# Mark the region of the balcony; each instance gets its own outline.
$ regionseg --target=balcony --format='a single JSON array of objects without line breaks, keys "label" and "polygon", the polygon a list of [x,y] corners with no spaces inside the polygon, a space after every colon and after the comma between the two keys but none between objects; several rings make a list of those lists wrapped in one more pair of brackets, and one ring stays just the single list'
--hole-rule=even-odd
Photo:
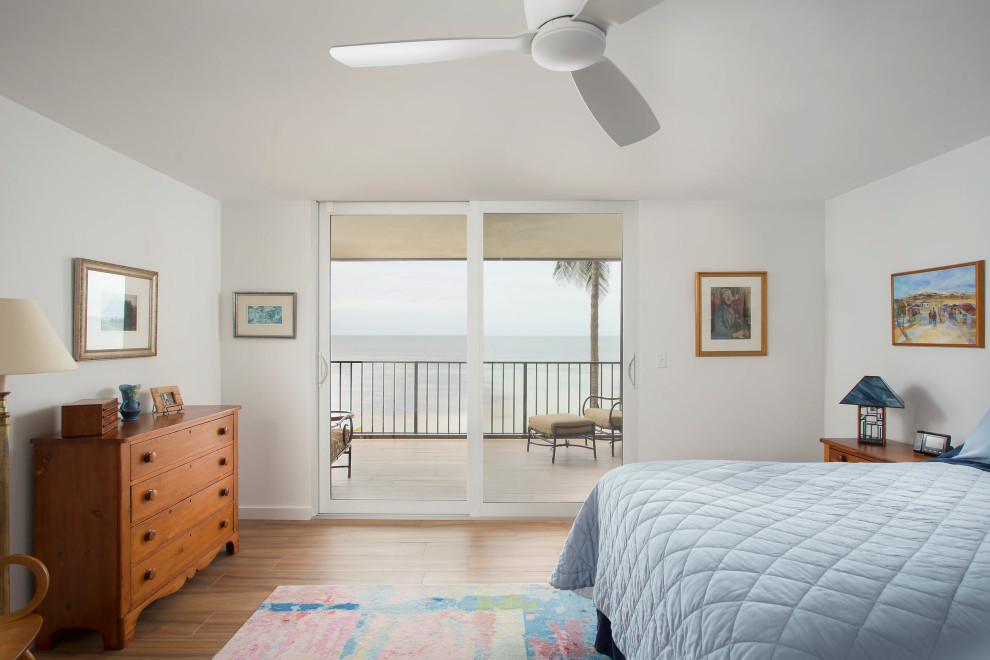
[{"label": "balcony", "polygon": [[[465,441],[467,429],[466,363],[444,361],[332,361],[329,378],[333,408],[354,412],[354,471],[349,480],[344,470],[334,470],[330,480],[334,499],[465,499],[467,454]],[[613,457],[608,443],[599,441],[597,461],[590,451],[558,449],[556,463],[550,464],[549,448],[535,447],[526,452],[527,419],[530,415],[562,413],[582,414],[581,405],[592,390],[592,374],[596,376],[599,396],[618,397],[621,391],[621,363],[612,362],[485,361],[484,366],[484,485],[486,501],[582,501],[604,472],[621,465],[621,443],[616,443]]]}]

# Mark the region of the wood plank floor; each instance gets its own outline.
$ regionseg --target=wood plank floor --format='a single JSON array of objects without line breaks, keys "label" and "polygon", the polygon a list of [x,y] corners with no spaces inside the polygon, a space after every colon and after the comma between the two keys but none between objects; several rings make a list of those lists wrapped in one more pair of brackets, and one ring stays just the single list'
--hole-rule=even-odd
[{"label": "wood plank floor", "polygon": [[[353,465],[351,478],[344,469],[333,469],[331,476],[331,492],[334,499],[394,499],[461,500],[466,499],[466,477],[467,453],[465,439],[408,439],[356,438],[352,445]],[[551,463],[549,447],[534,446],[527,452],[525,439],[485,439],[484,444],[484,499],[488,502],[583,502],[594,486],[606,472],[622,464],[622,443],[616,443],[613,457],[608,442],[597,441],[597,460],[591,450],[582,447],[558,448],[555,462]],[[336,462],[346,464],[346,455]]]},{"label": "wood plank floor", "polygon": [[209,567],[195,576],[177,593],[152,603],[138,619],[134,642],[122,651],[103,651],[101,637],[90,631],[64,631],[57,634],[52,651],[35,651],[36,658],[121,658],[136,659],[180,658],[209,659],[223,646],[276,586],[294,584],[400,584],[546,583],[572,524],[568,521],[355,521],[321,520],[298,522],[241,520],[241,546],[238,555],[220,554]]}]

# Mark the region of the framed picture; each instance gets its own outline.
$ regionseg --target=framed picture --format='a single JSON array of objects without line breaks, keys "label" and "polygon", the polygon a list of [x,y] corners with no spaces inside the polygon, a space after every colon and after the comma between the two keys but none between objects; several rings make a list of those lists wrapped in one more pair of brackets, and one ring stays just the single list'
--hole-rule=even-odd
[{"label": "framed picture", "polygon": [[73,355],[77,361],[119,358],[149,357],[157,355],[157,317],[158,273],[150,271],[79,258],[74,260]]},{"label": "framed picture", "polygon": [[150,390],[154,407],[156,413],[163,414],[174,412],[180,412],[183,408],[183,401],[181,395],[177,386],[169,386],[165,387],[152,387]]},{"label": "framed picture", "polygon": [[234,337],[296,338],[296,293],[289,293],[234,292]]},{"label": "framed picture", "polygon": [[984,260],[962,264],[891,274],[891,318],[892,344],[896,346],[939,346],[984,348]]},{"label": "framed picture", "polygon": [[767,354],[767,271],[752,272],[696,272],[696,356],[763,356]]}]

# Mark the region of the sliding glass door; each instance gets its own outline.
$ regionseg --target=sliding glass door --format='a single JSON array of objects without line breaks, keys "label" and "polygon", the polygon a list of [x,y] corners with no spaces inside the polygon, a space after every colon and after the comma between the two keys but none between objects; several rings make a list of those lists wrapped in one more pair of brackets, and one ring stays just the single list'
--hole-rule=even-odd
[{"label": "sliding glass door", "polygon": [[[577,213],[485,213],[484,220],[484,368],[485,377],[484,502],[497,503],[582,502],[605,472],[622,464],[622,446],[609,431],[608,437],[585,417],[585,410],[597,408],[621,424],[622,371],[621,366],[621,284],[622,214]],[[580,435],[564,432],[547,434],[544,424],[577,424]]]},{"label": "sliding glass door", "polygon": [[330,281],[329,296],[330,336],[326,387],[330,393],[331,440],[328,475],[330,500],[360,502],[459,502],[463,511],[467,493],[466,404],[466,216],[436,213],[420,215],[333,215],[329,222]]},{"label": "sliding glass door", "polygon": [[530,417],[566,414],[583,420],[586,408],[623,409],[621,330],[623,204],[615,203],[338,204],[322,218],[321,251],[320,441],[318,511],[332,515],[572,516],[603,473],[622,463],[623,442],[588,434],[579,439],[563,439],[557,448],[532,443],[528,433]]}]

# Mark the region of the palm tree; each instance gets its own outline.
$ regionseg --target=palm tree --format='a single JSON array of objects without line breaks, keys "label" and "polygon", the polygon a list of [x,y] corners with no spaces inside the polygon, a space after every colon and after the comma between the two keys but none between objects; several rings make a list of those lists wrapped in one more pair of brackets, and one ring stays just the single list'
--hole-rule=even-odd
[{"label": "palm tree", "polygon": [[609,282],[609,262],[602,260],[562,260],[555,263],[553,274],[555,281],[560,285],[571,285],[587,290],[590,295],[590,358],[591,362],[590,391],[591,396],[597,396],[599,388],[599,368],[596,364],[599,360],[599,298],[607,295]]}]

